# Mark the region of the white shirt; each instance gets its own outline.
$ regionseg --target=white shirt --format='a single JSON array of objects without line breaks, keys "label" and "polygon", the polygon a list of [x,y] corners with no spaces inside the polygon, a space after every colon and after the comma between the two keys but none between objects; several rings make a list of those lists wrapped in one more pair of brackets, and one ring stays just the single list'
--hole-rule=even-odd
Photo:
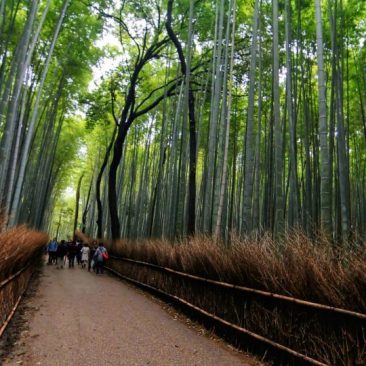
[{"label": "white shirt", "polygon": [[82,257],[81,258],[82,261],[86,261],[90,258],[89,257],[90,248],[86,246],[84,246],[81,250]]}]

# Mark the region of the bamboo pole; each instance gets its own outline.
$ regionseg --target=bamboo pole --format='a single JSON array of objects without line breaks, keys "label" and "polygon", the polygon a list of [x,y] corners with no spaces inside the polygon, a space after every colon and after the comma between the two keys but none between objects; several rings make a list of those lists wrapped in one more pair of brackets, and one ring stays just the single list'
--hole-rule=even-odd
[{"label": "bamboo pole", "polygon": [[29,268],[30,264],[27,265],[18,271],[14,274],[9,277],[0,283],[0,290],[17,277],[27,269]]},{"label": "bamboo pole", "polygon": [[[21,294],[19,296],[11,311],[7,317],[4,323],[1,325],[0,330],[0,340],[7,327],[14,315],[17,309],[24,294],[28,287],[30,277],[31,277],[32,273],[31,273],[28,279],[25,287]],[[7,285],[9,283],[21,274],[27,269],[30,267],[30,264],[27,265],[13,275],[8,278],[0,283],[0,289]]]}]

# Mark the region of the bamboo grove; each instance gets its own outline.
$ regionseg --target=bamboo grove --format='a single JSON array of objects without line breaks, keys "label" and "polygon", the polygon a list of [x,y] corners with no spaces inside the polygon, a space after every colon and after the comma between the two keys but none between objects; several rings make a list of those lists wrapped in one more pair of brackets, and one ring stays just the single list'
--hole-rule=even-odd
[{"label": "bamboo grove", "polygon": [[[54,198],[53,193],[62,174],[62,170],[67,168],[76,150],[68,136],[73,133],[75,118],[71,114],[81,89],[85,91],[90,77],[91,65],[97,60],[98,52],[92,45],[102,27],[102,22],[90,14],[89,10],[78,2],[62,1],[19,1],[1,0],[0,5],[0,126],[1,135],[0,157],[0,196],[3,209],[7,217],[7,225],[12,226],[20,222],[25,222],[37,228],[44,227],[51,216]],[[78,23],[83,23],[83,28],[79,28]]]},{"label": "bamboo grove", "polygon": [[[366,4],[359,0],[252,0],[157,0],[149,2],[126,0],[106,2],[78,1],[19,1],[1,0],[0,7],[1,39],[0,99],[1,168],[0,195],[10,226],[24,221],[36,227],[59,232],[63,216],[77,213],[72,224],[92,236],[119,238],[163,237],[172,238],[202,233],[227,240],[232,235],[260,235],[266,231],[278,236],[293,228],[300,228],[310,235],[320,231],[337,241],[348,240],[355,232],[363,238],[366,233],[366,160],[366,62]],[[106,72],[95,88],[88,88],[92,75],[92,66],[111,56],[118,60],[116,66]],[[65,188],[72,186],[77,190],[76,210],[67,211],[58,200]],[[96,40],[104,36],[107,28],[118,42],[118,47],[98,47]]]}]

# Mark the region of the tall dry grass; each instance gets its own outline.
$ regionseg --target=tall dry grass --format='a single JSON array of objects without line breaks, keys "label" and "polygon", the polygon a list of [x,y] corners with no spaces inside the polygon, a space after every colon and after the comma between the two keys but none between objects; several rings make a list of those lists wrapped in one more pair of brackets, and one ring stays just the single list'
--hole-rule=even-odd
[{"label": "tall dry grass", "polygon": [[[32,263],[36,253],[48,242],[48,235],[44,233],[34,231],[29,229],[25,226],[20,226],[9,229],[5,229],[5,219],[0,215],[0,225],[3,229],[0,233],[0,283],[8,278],[24,267],[28,263]],[[33,270],[32,266],[21,272],[21,273],[11,281],[5,281],[4,285],[0,288],[0,328],[5,324],[7,319],[19,297],[26,289]]]},{"label": "tall dry grass", "polygon": [[[234,238],[229,248],[205,236],[184,239],[174,243],[164,240],[120,241],[116,243],[106,242],[111,254],[164,266],[192,274],[212,279],[281,294],[328,305],[366,313],[366,253],[364,243],[350,244],[345,248],[336,247],[323,236],[314,241],[299,231],[294,231],[279,241],[274,241],[269,234],[258,240]],[[229,321],[331,365],[347,365],[366,364],[366,328],[364,322],[357,319],[344,318],[331,313],[317,311],[291,303],[258,297],[250,294],[237,292],[178,277],[165,272],[112,259],[109,265],[118,272],[138,281],[160,289],[170,294],[180,297],[205,310],[215,314]],[[90,241],[87,237],[81,236],[84,241]]]},{"label": "tall dry grass", "polygon": [[[136,241],[121,240],[112,246],[110,241],[105,242],[112,253],[128,258],[152,263],[208,278],[295,297],[306,300],[366,313],[366,246],[364,242],[350,243],[346,246],[336,246],[324,236],[320,236],[316,239],[311,239],[300,231],[294,231],[289,233],[278,242],[269,235],[264,235],[257,240],[234,237],[229,247],[215,241],[211,238],[203,235],[179,240],[173,243],[168,240],[147,239]],[[81,233],[77,234],[85,243],[93,240]]]},{"label": "tall dry grass", "polygon": [[[366,313],[366,249],[364,244],[352,245],[345,248],[336,247],[323,237],[314,242],[301,232],[291,232],[279,243],[274,241],[270,235],[265,235],[259,240],[233,238],[230,248],[214,242],[211,238],[204,236],[198,236],[181,240],[173,244],[166,240],[120,241],[110,249],[114,254],[137,260],[144,261],[212,279],[255,288],[299,298],[306,300]],[[84,241],[88,240],[85,236]]]},{"label": "tall dry grass", "polygon": [[47,244],[48,240],[48,235],[44,233],[35,231],[30,229],[25,226],[19,226],[0,232],[0,282],[23,267],[37,251]]}]

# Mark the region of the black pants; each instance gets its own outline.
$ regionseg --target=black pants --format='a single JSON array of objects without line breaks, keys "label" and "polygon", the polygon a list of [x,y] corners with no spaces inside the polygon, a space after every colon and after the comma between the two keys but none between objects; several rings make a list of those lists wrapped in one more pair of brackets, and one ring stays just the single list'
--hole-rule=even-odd
[{"label": "black pants", "polygon": [[75,255],[70,255],[68,256],[69,262],[69,268],[73,268],[74,267]]},{"label": "black pants", "polygon": [[56,265],[57,259],[56,252],[48,252],[49,255],[48,260],[48,264],[52,264],[55,263]]},{"label": "black pants", "polygon": [[104,262],[102,261],[97,261],[96,264],[96,274],[100,274],[99,273],[103,274],[104,272]]}]

